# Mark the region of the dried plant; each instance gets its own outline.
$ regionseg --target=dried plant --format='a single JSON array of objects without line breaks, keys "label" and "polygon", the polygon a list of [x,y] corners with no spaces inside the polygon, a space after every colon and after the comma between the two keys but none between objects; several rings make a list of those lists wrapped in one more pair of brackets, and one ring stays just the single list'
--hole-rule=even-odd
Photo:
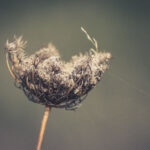
[{"label": "dried plant", "polygon": [[[78,108],[90,90],[95,87],[97,83],[101,80],[102,75],[109,66],[108,63],[111,57],[111,54],[107,52],[103,52],[99,51],[97,41],[93,38],[91,38],[84,28],[81,27],[81,29],[85,34],[90,42],[93,44],[94,48],[91,48],[88,53],[84,54],[80,54],[79,56],[73,56],[69,62],[62,61],[60,56],[57,50],[54,45],[50,43],[47,47],[40,49],[39,51],[28,57],[26,55],[24,51],[27,42],[23,42],[22,37],[16,38],[15,36],[14,39],[11,43],[7,41],[5,46],[6,52],[6,59],[9,70],[12,76],[15,80],[16,85],[23,90],[28,99],[32,101],[46,106],[46,109],[42,124],[41,130],[38,143],[37,150],[40,150],[44,132],[49,110],[53,107],[60,108],[64,108],[68,110],[74,110]],[[9,61],[12,63],[10,68]]]}]

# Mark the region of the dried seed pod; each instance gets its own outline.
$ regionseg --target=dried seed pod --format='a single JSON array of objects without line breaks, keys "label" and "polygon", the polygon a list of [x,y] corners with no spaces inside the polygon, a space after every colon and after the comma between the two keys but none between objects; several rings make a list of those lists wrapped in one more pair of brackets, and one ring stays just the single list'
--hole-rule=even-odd
[{"label": "dried seed pod", "polygon": [[[6,42],[6,46],[5,46],[7,57],[10,61],[12,65],[12,71],[8,65],[11,73],[15,79],[20,85],[19,87],[21,87],[28,98],[30,100],[36,103],[39,103],[51,107],[61,108],[65,108],[71,110],[78,108],[80,103],[85,99],[85,97],[91,89],[95,87],[97,83],[101,80],[102,75],[109,66],[108,63],[111,57],[111,54],[106,52],[99,52],[98,47],[97,41],[89,36],[85,29],[81,28],[84,33],[86,34],[87,38],[91,41],[95,48],[96,49],[90,49],[89,53],[84,54],[86,55],[81,54],[78,56],[73,56],[70,62],[66,62],[62,61],[60,56],[55,46],[50,43],[47,47],[41,49],[34,54],[28,57],[25,54],[24,50],[26,43],[22,39],[22,37],[16,38],[15,36],[13,42]],[[9,61],[7,59],[7,65]]]}]

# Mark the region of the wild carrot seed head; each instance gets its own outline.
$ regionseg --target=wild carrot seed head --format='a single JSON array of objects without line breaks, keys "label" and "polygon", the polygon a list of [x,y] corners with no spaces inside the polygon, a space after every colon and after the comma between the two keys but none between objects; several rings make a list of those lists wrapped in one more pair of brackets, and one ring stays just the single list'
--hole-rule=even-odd
[{"label": "wild carrot seed head", "polygon": [[76,109],[91,89],[95,87],[97,83],[101,80],[102,75],[109,67],[108,63],[111,57],[111,54],[107,52],[102,52],[98,50],[98,45],[95,39],[90,37],[86,31],[82,28],[82,30],[95,47],[95,49],[91,49],[88,54],[87,52],[85,55],[81,54],[77,56],[73,56],[70,62],[65,62],[61,60],[60,56],[58,51],[53,44],[49,43],[47,47],[41,49],[34,54],[28,57],[25,54],[24,50],[26,43],[22,39],[22,37],[16,38],[15,36],[12,42],[7,41],[5,47],[8,54],[13,67],[13,72],[22,89],[29,99],[34,102],[42,104],[47,106],[54,107],[70,109]]}]

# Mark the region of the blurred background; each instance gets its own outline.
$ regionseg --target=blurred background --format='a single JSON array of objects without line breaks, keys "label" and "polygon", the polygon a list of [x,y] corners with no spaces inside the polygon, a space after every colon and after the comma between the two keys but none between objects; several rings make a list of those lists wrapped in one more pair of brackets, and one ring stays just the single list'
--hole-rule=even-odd
[{"label": "blurred background", "polygon": [[69,61],[72,55],[79,54],[79,52],[87,52],[92,45],[81,31],[80,28],[82,26],[87,30],[90,35],[95,37],[99,44],[101,50],[111,52],[113,57],[110,64],[110,69],[104,75],[102,80],[95,89],[91,91],[79,110],[75,111],[67,111],[59,109],[52,109],[48,122],[42,148],[42,150],[134,150],[150,150],[150,106],[150,61],[149,57],[150,53],[149,47],[150,41],[150,3],[147,1],[136,1],[134,2],[126,0],[119,1],[76,1],[59,1],[55,0],[39,1],[4,1],[0,1],[0,150],[34,150],[36,146],[42,118],[44,111],[44,106],[30,102],[20,89],[15,88],[13,79],[9,73],[5,61],[5,57],[4,46],[7,39],[12,40],[14,35],[18,36],[23,35],[24,39],[28,41],[26,52],[29,55],[40,49],[42,46],[52,42],[60,52],[64,60]]}]

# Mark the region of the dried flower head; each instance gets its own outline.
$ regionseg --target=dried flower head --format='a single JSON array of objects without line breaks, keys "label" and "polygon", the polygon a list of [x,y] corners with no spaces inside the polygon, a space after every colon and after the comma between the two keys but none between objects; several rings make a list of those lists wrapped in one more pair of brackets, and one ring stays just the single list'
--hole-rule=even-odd
[{"label": "dried flower head", "polygon": [[[87,53],[85,55],[81,54],[78,56],[73,56],[70,62],[66,62],[62,61],[60,56],[55,46],[50,43],[47,47],[41,49],[34,54],[28,57],[25,54],[24,49],[27,43],[23,41],[22,37],[16,38],[15,36],[13,42],[10,43],[7,41],[5,46],[8,66],[10,72],[15,79],[16,82],[30,100],[36,103],[42,104],[46,106],[53,107],[64,108],[73,110],[79,107],[80,104],[90,90],[95,87],[97,83],[101,80],[102,75],[108,67],[108,62],[111,57],[111,54],[106,52],[99,52],[97,41],[93,38],[91,38],[87,32],[81,26],[81,29],[86,35],[89,41],[91,41],[94,46],[94,50],[93,48]],[[10,61],[12,66],[11,70],[8,62],[8,58]]]}]

